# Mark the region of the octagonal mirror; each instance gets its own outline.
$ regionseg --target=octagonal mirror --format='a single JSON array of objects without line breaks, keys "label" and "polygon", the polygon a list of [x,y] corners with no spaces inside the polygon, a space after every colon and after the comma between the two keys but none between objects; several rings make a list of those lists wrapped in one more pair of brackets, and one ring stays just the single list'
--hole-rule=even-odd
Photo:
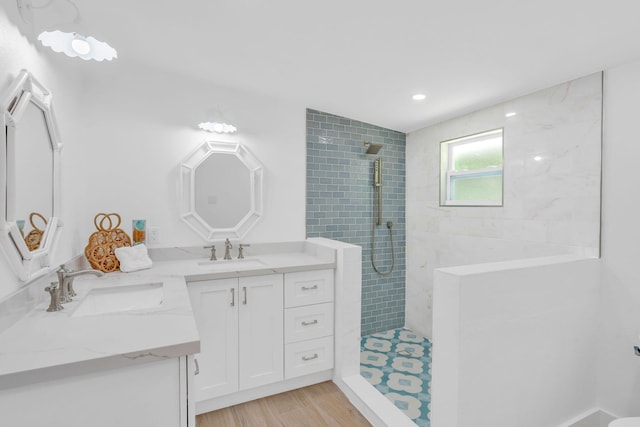
[{"label": "octagonal mirror", "polygon": [[23,69],[0,101],[2,112],[1,118],[4,131],[0,140],[4,148],[0,154],[0,162],[3,166],[4,173],[0,174],[0,184],[5,190],[4,197],[0,197],[0,203],[5,220],[0,223],[0,242],[2,249],[20,280],[26,281],[46,273],[50,264],[50,258],[59,226],[58,213],[59,157],[62,146],[60,141],[52,105],[52,94],[27,71]]},{"label": "octagonal mirror", "polygon": [[181,199],[180,204],[181,218],[193,229],[208,242],[226,239],[241,239],[256,223],[262,214],[262,180],[263,168],[261,164],[245,147],[238,143],[206,141],[184,160],[180,168],[180,177]]}]

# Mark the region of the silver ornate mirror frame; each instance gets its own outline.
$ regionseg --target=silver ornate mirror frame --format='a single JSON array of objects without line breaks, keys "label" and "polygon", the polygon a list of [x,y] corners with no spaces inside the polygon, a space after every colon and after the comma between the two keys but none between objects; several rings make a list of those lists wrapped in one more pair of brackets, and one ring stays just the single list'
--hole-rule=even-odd
[{"label": "silver ornate mirror frame", "polygon": [[[2,146],[0,153],[0,165],[5,172],[0,174],[0,188],[5,188],[5,196],[0,198],[0,208],[3,215],[0,225],[0,247],[20,280],[27,281],[47,273],[50,265],[50,259],[61,222],[59,218],[59,160],[62,147],[52,105],[52,93],[25,70],[21,71],[0,101],[0,123],[4,130],[0,139]],[[51,215],[45,228],[38,248],[30,251],[14,218],[17,198],[25,195],[17,194],[16,181],[18,174],[28,173],[26,165],[17,165],[16,160],[16,137],[16,130],[27,108],[31,104],[42,111],[51,149],[52,161],[52,176],[43,178],[36,175],[32,179],[42,179],[42,185],[51,185]]]},{"label": "silver ornate mirror frame", "polygon": [[[185,159],[180,167],[180,214],[182,219],[196,232],[208,242],[226,239],[241,239],[257,222],[262,215],[263,203],[262,187],[263,183],[263,166],[245,147],[238,143],[211,141],[206,141]],[[196,176],[197,169],[203,165],[207,159],[215,155],[235,156],[246,168],[248,174],[249,188],[247,194],[241,196],[249,199],[244,201],[248,207],[247,211],[234,226],[219,226],[211,223],[204,219],[197,209],[196,191],[197,183]],[[218,181],[208,183],[212,186],[231,186],[235,184],[231,180]]]}]

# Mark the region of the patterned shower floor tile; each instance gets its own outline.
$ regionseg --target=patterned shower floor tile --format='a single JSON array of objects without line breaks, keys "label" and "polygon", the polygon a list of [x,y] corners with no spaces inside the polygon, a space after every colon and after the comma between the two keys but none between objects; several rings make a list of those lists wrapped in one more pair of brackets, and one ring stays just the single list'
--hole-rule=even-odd
[{"label": "patterned shower floor tile", "polygon": [[431,352],[432,344],[428,339],[406,329],[397,329],[361,337],[361,356],[360,371],[362,376],[400,409],[420,427],[429,427],[431,368]]}]

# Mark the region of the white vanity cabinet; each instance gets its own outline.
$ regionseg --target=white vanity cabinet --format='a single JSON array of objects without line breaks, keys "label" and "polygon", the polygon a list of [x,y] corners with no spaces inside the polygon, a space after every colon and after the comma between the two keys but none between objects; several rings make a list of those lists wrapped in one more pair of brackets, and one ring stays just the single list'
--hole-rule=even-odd
[{"label": "white vanity cabinet", "polygon": [[200,335],[201,351],[195,357],[200,371],[195,378],[196,403],[242,390],[248,389],[283,380],[283,274],[270,275],[189,282],[188,286],[194,312]]},{"label": "white vanity cabinet", "polygon": [[334,332],[334,269],[298,272],[285,274],[285,290],[284,294],[285,316],[285,380],[333,368],[334,358],[333,336]]},{"label": "white vanity cabinet", "polygon": [[334,360],[333,339],[334,331],[334,269],[322,269],[275,274],[193,281],[187,282],[200,337],[201,351],[195,357],[200,372],[195,378],[195,391],[196,413],[201,413],[331,379]]},{"label": "white vanity cabinet", "polygon": [[25,378],[19,381],[20,385],[11,385],[11,380],[0,384],[0,426],[29,426],[100,427],[127,426],[154,427],[195,427],[195,418],[187,411],[187,380],[186,357],[181,357],[111,369],[85,371],[82,367],[68,369],[61,367],[61,372],[25,374]]}]

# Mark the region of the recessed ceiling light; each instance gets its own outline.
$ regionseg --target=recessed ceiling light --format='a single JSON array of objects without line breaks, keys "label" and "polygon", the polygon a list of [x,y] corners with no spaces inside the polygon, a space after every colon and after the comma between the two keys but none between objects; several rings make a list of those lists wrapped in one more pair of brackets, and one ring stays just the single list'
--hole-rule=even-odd
[{"label": "recessed ceiling light", "polygon": [[512,117],[518,114],[515,112],[509,112],[505,114],[505,117],[510,118],[508,117]]},{"label": "recessed ceiling light", "polygon": [[426,95],[424,94],[414,94],[412,97],[412,99],[418,101],[426,99]]},{"label": "recessed ceiling light", "polygon": [[534,157],[535,162],[536,161],[540,161],[542,160],[542,156],[537,155],[537,156]]}]

